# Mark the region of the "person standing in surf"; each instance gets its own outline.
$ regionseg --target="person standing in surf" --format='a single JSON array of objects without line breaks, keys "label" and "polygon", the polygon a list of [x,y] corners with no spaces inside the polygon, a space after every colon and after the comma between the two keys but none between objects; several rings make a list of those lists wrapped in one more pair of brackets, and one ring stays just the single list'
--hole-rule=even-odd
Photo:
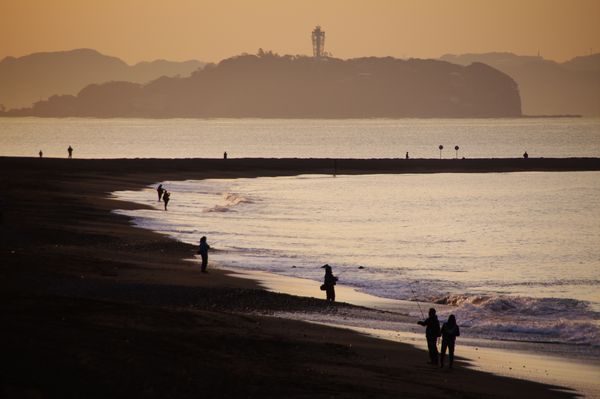
[{"label": "person standing in surf", "polygon": [[159,203],[161,201],[163,194],[166,190],[164,189],[162,184],[159,184],[158,188],[157,186],[158,199]]},{"label": "person standing in surf", "polygon": [[429,308],[429,316],[426,320],[422,321],[418,321],[418,324],[426,327],[426,337],[430,359],[429,363],[434,365],[438,365],[438,359],[439,355],[436,344],[438,338],[441,334],[439,321],[436,314],[436,310],[433,308]]},{"label": "person standing in surf", "polygon": [[199,245],[198,254],[202,255],[201,256],[202,261],[201,266],[201,272],[206,273],[207,273],[208,255],[208,250],[210,249],[210,245],[208,245],[206,236],[202,236],[200,240]]},{"label": "person standing in surf", "polygon": [[448,349],[449,353],[449,368],[453,367],[455,345],[456,337],[460,336],[460,332],[459,327],[456,322],[456,319],[454,315],[450,315],[447,322],[443,324],[441,330],[442,342],[441,346],[440,367],[443,368],[446,349]]},{"label": "person standing in surf", "polygon": [[164,208],[166,212],[167,210],[168,203],[170,200],[170,192],[169,192],[166,190],[164,190],[163,196]]},{"label": "person standing in surf", "polygon": [[324,283],[322,287],[323,287],[326,292],[326,300],[330,302],[335,302],[335,286],[338,278],[333,275],[331,266],[326,264],[321,267],[325,269]]}]

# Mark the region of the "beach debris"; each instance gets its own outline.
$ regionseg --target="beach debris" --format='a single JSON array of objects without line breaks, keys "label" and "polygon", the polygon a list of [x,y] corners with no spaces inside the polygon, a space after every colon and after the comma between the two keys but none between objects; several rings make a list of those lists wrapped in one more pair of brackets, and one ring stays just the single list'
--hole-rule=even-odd
[{"label": "beach debris", "polygon": [[363,266],[359,266],[358,269],[365,269],[365,267]]}]

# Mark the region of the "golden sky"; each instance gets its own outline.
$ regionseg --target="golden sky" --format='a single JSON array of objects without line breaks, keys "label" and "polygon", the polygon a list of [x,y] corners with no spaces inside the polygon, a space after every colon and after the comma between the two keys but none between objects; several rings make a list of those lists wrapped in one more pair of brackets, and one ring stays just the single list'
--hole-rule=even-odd
[{"label": "golden sky", "polygon": [[198,59],[205,61],[215,61],[244,52],[255,53],[259,47],[283,54],[311,54],[310,31],[319,23],[326,32],[326,50],[336,57],[381,56],[435,58],[447,53],[506,51],[524,55],[535,55],[538,51],[546,58],[563,61],[578,55],[600,52],[600,0],[159,0],[0,0],[0,59],[8,55],[19,56],[41,51],[53,51],[77,48],[93,48],[105,54],[116,56],[130,63],[161,58],[172,60]]}]

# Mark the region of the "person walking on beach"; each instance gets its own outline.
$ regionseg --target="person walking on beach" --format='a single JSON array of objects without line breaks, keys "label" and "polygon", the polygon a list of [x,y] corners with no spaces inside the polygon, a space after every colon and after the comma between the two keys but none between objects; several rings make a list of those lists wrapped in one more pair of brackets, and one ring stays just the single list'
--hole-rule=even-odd
[{"label": "person walking on beach", "polygon": [[43,153],[41,149],[39,152],[39,158],[42,158],[43,157]]},{"label": "person walking on beach", "polygon": [[409,152],[406,152],[405,159],[409,159]]},{"label": "person walking on beach", "polygon": [[71,159],[72,157],[73,149],[69,144],[68,150],[67,148],[68,154],[68,158]]},{"label": "person walking on beach", "polygon": [[207,273],[208,255],[208,250],[210,249],[210,245],[208,245],[206,236],[202,236],[200,240],[199,245],[198,254],[202,255],[201,256],[202,261],[201,266],[201,272],[206,273]]},{"label": "person walking on beach", "polygon": [[449,354],[449,368],[453,368],[454,353],[456,337],[460,336],[460,332],[459,327],[456,322],[456,319],[454,315],[450,315],[446,323],[444,323],[441,329],[442,342],[441,346],[440,367],[443,368],[444,363],[444,359],[446,348],[448,348]]},{"label": "person walking on beach", "polygon": [[163,188],[162,184],[159,184],[159,185],[156,190],[157,190],[158,196],[158,201],[160,202],[162,198],[163,194],[166,190]]},{"label": "person walking on beach", "polygon": [[438,352],[436,343],[438,338],[441,334],[439,321],[436,314],[436,310],[433,308],[429,308],[429,316],[426,320],[422,321],[418,321],[418,324],[426,327],[426,337],[430,359],[429,363],[434,365],[438,365]]},{"label": "person walking on beach", "polygon": [[170,192],[169,192],[166,190],[165,189],[163,194],[164,208],[166,212],[167,210],[168,203],[170,200]]},{"label": "person walking on beach", "polygon": [[526,150],[523,155],[524,160],[525,159],[528,159],[529,156]]},{"label": "person walking on beach", "polygon": [[324,283],[322,286],[326,293],[326,300],[331,302],[335,302],[335,286],[338,278],[333,275],[331,266],[326,264],[321,267],[325,269]]}]

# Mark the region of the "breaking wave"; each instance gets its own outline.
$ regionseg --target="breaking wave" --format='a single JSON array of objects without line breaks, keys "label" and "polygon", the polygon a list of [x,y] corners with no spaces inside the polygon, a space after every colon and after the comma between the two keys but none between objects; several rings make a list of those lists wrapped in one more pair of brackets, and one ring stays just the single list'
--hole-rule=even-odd
[{"label": "breaking wave", "polygon": [[579,344],[600,346],[600,313],[593,310],[588,302],[573,299],[553,298],[539,298],[475,295],[448,295],[437,299],[433,303],[453,306],[454,308],[440,312],[440,319],[444,319],[451,313],[455,314],[461,325],[469,328],[470,333],[495,339],[540,342]]},{"label": "breaking wave", "polygon": [[211,207],[204,210],[204,212],[228,212],[234,210],[235,207],[241,204],[250,204],[254,202],[240,194],[234,193],[224,193],[222,196],[224,203],[215,205]]}]

